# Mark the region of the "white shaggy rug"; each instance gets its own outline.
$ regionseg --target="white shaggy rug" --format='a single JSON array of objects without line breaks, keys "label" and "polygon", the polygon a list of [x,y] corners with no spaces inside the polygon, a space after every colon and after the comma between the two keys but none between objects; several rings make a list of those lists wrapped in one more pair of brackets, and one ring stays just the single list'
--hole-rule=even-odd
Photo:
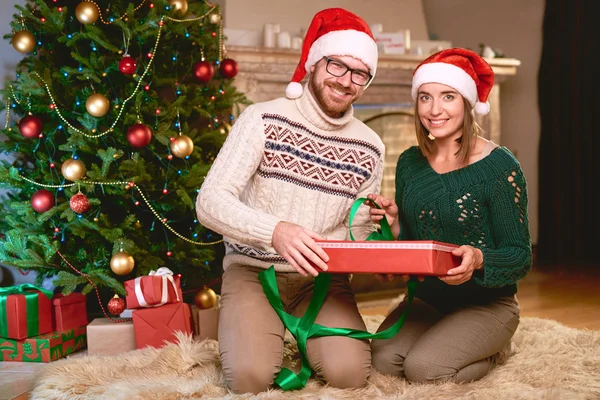
[{"label": "white shaggy rug", "polygon": [[[344,390],[327,387],[312,379],[303,390],[288,392],[273,390],[256,395],[234,395],[227,390],[222,376],[216,341],[194,342],[190,337],[180,336],[180,344],[171,344],[161,349],[143,349],[111,357],[93,356],[65,359],[49,364],[38,378],[30,399],[82,400],[87,399],[135,400],[150,399],[172,400],[179,399],[267,399],[272,400],[295,399],[349,399],[354,400],[371,399],[434,400],[461,399],[484,400],[585,400],[600,399],[600,331],[588,331],[569,328],[555,321],[533,318],[523,318],[513,340],[516,352],[505,365],[498,367],[482,380],[467,384],[449,383],[418,385],[374,372],[365,388],[354,390]],[[298,368],[294,339],[289,336],[285,348],[285,366]],[[369,331],[373,332],[384,317],[365,317]]]}]

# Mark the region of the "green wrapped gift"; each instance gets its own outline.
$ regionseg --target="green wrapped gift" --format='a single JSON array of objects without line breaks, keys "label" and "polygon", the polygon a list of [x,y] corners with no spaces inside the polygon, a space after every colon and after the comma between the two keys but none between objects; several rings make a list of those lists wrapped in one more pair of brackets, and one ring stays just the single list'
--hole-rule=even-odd
[{"label": "green wrapped gift", "polygon": [[86,327],[83,326],[60,332],[54,332],[20,340],[0,338],[0,361],[35,362],[45,363],[58,360],[78,350],[86,347]]}]

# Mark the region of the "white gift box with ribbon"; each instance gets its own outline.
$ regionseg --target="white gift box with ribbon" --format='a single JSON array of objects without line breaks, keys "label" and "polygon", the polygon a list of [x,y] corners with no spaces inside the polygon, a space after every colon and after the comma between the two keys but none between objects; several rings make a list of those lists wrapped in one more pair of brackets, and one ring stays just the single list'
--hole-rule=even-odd
[{"label": "white gift box with ribbon", "polygon": [[182,294],[180,284],[180,275],[174,275],[170,268],[162,267],[155,271],[151,271],[148,276],[141,276],[125,282],[126,298],[127,309],[133,309],[154,307],[158,307],[165,304],[182,302]]}]

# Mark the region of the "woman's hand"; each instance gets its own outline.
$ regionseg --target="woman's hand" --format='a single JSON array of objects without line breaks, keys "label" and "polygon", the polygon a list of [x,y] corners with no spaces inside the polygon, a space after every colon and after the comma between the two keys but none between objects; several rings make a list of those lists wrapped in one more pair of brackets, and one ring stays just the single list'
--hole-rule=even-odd
[{"label": "woman's hand", "polygon": [[471,279],[472,275],[475,270],[483,268],[483,263],[484,259],[482,251],[471,246],[464,245],[452,251],[453,255],[461,257],[462,261],[459,266],[448,271],[448,275],[446,276],[439,277],[439,279],[450,285],[459,285]]},{"label": "woman's hand", "polygon": [[[371,201],[367,203],[370,207],[370,212],[371,222],[378,223],[385,217],[391,228],[394,237],[397,238],[400,232],[400,227],[398,219],[399,210],[398,207],[394,201],[378,194],[370,194],[366,197]],[[377,208],[373,203],[377,204],[382,208]]]}]

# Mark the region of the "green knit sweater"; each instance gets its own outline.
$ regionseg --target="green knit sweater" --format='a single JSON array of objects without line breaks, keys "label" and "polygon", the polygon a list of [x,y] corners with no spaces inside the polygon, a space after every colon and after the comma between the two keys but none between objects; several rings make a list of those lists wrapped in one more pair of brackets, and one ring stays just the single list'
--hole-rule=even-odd
[{"label": "green knit sweater", "polygon": [[518,161],[508,149],[500,146],[479,161],[460,169],[441,174],[434,171],[418,147],[414,146],[405,151],[399,158],[396,171],[396,201],[400,210],[400,240],[433,240],[462,245],[466,244],[481,249],[484,256],[483,270],[476,270],[470,280],[460,285],[449,285],[435,277],[427,277],[418,287],[416,296],[430,303],[448,302],[453,303],[476,303],[503,296],[513,295],[517,290],[517,281],[528,273],[532,264],[531,242],[528,222],[526,181]]}]

